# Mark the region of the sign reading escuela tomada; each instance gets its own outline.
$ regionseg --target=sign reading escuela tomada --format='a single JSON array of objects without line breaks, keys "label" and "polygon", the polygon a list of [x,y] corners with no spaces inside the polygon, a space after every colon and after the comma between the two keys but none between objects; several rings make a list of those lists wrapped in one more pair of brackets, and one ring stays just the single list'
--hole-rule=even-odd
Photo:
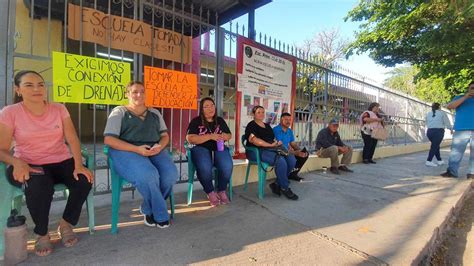
[{"label": "sign reading escuela tomada", "polygon": [[190,36],[186,36],[176,32],[152,26],[146,23],[136,20],[107,14],[91,8],[83,7],[81,12],[81,7],[72,4],[68,4],[68,37],[75,40],[81,40],[81,21],[82,23],[82,40],[84,41],[101,44],[106,47],[111,43],[111,48],[144,54],[158,58],[188,64],[192,64],[192,40]]},{"label": "sign reading escuela tomada", "polygon": [[125,94],[126,90],[125,86],[130,80],[131,74],[130,67],[130,63],[103,59],[59,52],[53,52],[53,101],[58,102],[104,104],[122,105],[128,102]]}]

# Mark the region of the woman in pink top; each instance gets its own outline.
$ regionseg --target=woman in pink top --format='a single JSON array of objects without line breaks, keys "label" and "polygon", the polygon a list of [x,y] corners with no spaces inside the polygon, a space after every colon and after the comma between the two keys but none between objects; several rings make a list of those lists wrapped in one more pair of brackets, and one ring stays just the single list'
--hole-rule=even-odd
[{"label": "woman in pink top", "polygon": [[372,102],[369,106],[367,111],[363,112],[360,119],[361,123],[361,134],[364,142],[363,153],[363,163],[368,164],[372,163],[373,164],[377,163],[373,159],[373,157],[377,143],[377,139],[372,138],[371,134],[373,129],[378,128],[384,126],[382,117],[379,113],[380,109],[380,104],[376,102]]},{"label": "woman in pink top", "polygon": [[[4,107],[0,114],[0,160],[8,164],[7,177],[11,184],[23,188],[25,193],[26,203],[35,226],[34,231],[38,236],[35,247],[36,254],[40,256],[49,255],[52,251],[52,246],[48,233],[49,213],[54,191],[54,183],[64,183],[70,192],[64,212],[58,228],[64,246],[70,247],[77,243],[78,239],[73,230],[73,226],[77,224],[83,204],[90,190],[94,175],[82,164],[80,144],[72,121],[67,110],[64,105],[46,102],[47,91],[44,80],[41,75],[33,71],[21,71],[15,75],[14,81],[16,97],[15,104]],[[14,140],[14,152],[13,157],[9,151]]]}]

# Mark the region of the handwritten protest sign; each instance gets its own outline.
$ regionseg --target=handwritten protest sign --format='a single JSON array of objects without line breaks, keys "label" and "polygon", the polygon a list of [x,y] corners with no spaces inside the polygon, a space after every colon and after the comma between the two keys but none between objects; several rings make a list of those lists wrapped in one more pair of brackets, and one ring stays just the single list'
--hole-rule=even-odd
[{"label": "handwritten protest sign", "polygon": [[146,94],[146,105],[153,107],[173,108],[182,109],[197,109],[197,76],[192,73],[188,73],[146,66],[144,68],[144,79]]},{"label": "handwritten protest sign", "polygon": [[53,52],[53,101],[58,102],[86,103],[122,105],[128,102],[125,94],[126,90],[125,85],[131,80],[130,63],[102,59],[58,52]]},{"label": "handwritten protest sign", "polygon": [[192,64],[192,38],[178,32],[156,27],[141,21],[123,17],[108,14],[91,8],[68,4],[68,38],[72,39],[100,44],[105,47],[109,47],[119,50],[124,50],[144,54],[158,58],[188,64]]}]

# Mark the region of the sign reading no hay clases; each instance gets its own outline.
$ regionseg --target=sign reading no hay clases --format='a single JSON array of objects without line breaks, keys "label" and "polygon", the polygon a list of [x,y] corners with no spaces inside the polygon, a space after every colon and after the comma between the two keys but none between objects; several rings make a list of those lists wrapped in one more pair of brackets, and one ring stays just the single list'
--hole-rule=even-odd
[{"label": "sign reading no hay clases", "polygon": [[53,101],[58,102],[101,104],[123,105],[129,102],[126,96],[126,84],[130,82],[131,72],[131,68],[129,63],[71,54],[58,52],[53,52]]}]

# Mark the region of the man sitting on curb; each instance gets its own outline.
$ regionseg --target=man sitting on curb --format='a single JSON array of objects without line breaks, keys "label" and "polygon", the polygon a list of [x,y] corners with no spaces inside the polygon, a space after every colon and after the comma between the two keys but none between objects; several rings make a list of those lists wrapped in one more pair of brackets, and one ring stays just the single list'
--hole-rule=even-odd
[{"label": "man sitting on curb", "polygon": [[[328,127],[323,129],[318,133],[316,141],[316,145],[317,155],[322,158],[331,158],[331,166],[330,171],[334,174],[338,175],[340,174],[339,170],[347,172],[354,172],[347,167],[351,162],[352,154],[353,151],[351,146],[348,146],[343,143],[338,132],[339,122],[337,119],[332,119],[329,123]],[[338,154],[343,154],[342,159],[340,164],[339,161]]]},{"label": "man sitting on curb", "polygon": [[304,179],[297,175],[308,158],[308,153],[306,150],[306,148],[300,149],[298,145],[295,141],[295,138],[292,130],[289,128],[291,124],[291,114],[287,113],[283,113],[281,116],[280,123],[279,125],[273,128],[274,134],[277,141],[282,141],[282,144],[288,149],[289,153],[293,154],[296,159],[296,163],[295,167],[290,174],[288,178],[300,182]]}]

